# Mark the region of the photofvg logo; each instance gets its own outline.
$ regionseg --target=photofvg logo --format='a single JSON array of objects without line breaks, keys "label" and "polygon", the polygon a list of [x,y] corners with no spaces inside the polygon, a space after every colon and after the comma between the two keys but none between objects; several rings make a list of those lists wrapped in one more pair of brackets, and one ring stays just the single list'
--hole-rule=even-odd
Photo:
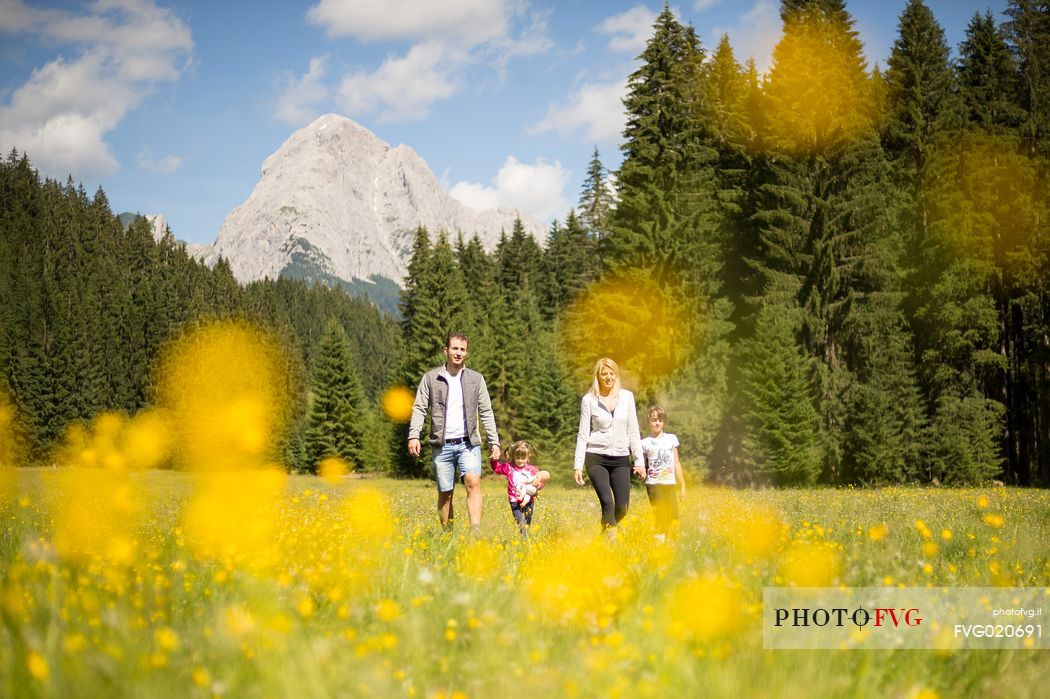
[{"label": "photofvg logo", "polygon": [[763,646],[769,649],[1046,649],[1050,626],[1044,629],[1044,610],[1050,603],[1050,588],[993,588],[971,587],[945,588],[805,588],[765,587],[763,591]]}]

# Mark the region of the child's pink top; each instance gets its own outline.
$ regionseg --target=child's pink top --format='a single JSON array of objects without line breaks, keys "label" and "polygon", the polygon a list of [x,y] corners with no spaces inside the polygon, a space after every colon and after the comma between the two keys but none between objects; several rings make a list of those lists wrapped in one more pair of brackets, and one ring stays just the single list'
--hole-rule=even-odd
[{"label": "child's pink top", "polygon": [[[507,494],[510,502],[519,502],[523,499],[524,493],[518,491],[518,484],[524,484],[529,476],[534,477],[539,473],[539,468],[529,463],[519,468],[512,462],[501,462],[496,459],[491,459],[491,466],[494,472],[505,476],[508,483]],[[541,482],[534,483],[538,489],[543,487]]]}]

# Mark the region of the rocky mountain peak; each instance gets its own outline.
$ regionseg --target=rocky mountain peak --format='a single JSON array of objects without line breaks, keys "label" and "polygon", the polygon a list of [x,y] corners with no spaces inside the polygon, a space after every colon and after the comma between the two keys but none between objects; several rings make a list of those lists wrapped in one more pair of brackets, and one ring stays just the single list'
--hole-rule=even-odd
[{"label": "rocky mountain peak", "polygon": [[476,232],[487,249],[493,249],[502,231],[511,232],[515,218],[520,217],[527,232],[542,241],[546,226],[511,208],[477,212],[451,198],[423,159],[408,145],[392,147],[355,121],[335,114],[326,114],[293,134],[263,163],[260,180],[247,200],[228,215],[205,259],[213,263],[220,255],[228,259],[235,275],[241,282],[283,275],[316,279],[365,280],[378,276],[400,283],[405,273],[415,229],[423,224],[435,239],[441,230],[471,238]]}]

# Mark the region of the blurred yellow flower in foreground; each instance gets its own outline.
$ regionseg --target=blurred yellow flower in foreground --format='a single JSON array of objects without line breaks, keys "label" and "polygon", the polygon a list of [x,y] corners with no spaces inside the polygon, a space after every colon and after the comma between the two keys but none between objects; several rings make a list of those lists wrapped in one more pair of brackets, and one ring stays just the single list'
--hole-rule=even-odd
[{"label": "blurred yellow flower in foreground", "polygon": [[342,504],[342,516],[347,535],[351,541],[351,546],[357,546],[384,543],[395,534],[395,525],[393,512],[385,496],[379,491],[370,487],[364,487],[347,495]]},{"label": "blurred yellow flower in foreground", "polygon": [[286,474],[274,468],[259,470],[244,471],[208,472],[199,474],[195,482],[195,491],[183,514],[183,530],[187,544],[198,557],[244,566],[256,571],[273,561],[276,524],[280,498],[287,479]]},{"label": "blurred yellow flower in foreground", "polygon": [[745,623],[745,610],[744,599],[740,588],[724,576],[710,574],[681,581],[668,591],[664,604],[667,631],[672,637],[681,641],[706,642],[722,639],[740,630]]},{"label": "blurred yellow flower in foreground", "polygon": [[393,386],[384,393],[382,399],[382,408],[384,412],[392,421],[400,423],[405,423],[409,421],[411,416],[414,400],[414,395],[406,388],[402,386]]},{"label": "blurred yellow flower in foreground", "polygon": [[984,523],[994,528],[1000,528],[1004,525],[1004,520],[1002,516],[997,514],[989,513],[983,516]]},{"label": "blurred yellow flower in foreground", "polygon": [[528,599],[533,600],[539,608],[549,611],[540,617],[547,621],[603,626],[602,622],[619,615],[634,595],[634,582],[618,557],[615,549],[598,542],[584,542],[565,540],[550,543],[524,562],[521,570]]},{"label": "blurred yellow flower in foreground", "polygon": [[261,468],[269,461],[287,415],[285,398],[287,380],[281,355],[272,339],[260,331],[244,323],[212,322],[182,337],[166,351],[159,379],[160,404],[170,413],[177,445],[176,452],[184,465],[196,469],[231,470],[241,468]]},{"label": "blurred yellow flower in foreground", "polygon": [[712,525],[716,532],[737,552],[748,559],[765,559],[770,557],[782,542],[784,535],[784,525],[776,510],[764,504],[755,504],[731,501],[713,517]]},{"label": "blurred yellow flower in foreground", "polygon": [[318,474],[325,480],[330,483],[336,483],[340,482],[341,478],[348,473],[349,469],[347,463],[343,460],[337,457],[329,457],[322,460],[318,465]]},{"label": "blurred yellow flower in foreground", "polygon": [[803,587],[826,587],[834,584],[840,575],[843,567],[840,553],[830,544],[819,542],[810,542],[796,541],[788,550],[781,563],[780,574],[785,583],[792,586]]},{"label": "blurred yellow flower in foreground", "polygon": [[139,489],[126,473],[97,468],[69,468],[52,474],[53,491],[54,542],[57,551],[62,557],[87,561],[102,559],[114,565],[130,565],[136,560],[139,531],[145,516],[143,497]]},{"label": "blurred yellow flower in foreground", "polygon": [[26,658],[27,668],[31,676],[35,679],[41,681],[47,681],[49,674],[49,668],[46,659],[39,653],[35,651],[30,651]]},{"label": "blurred yellow flower in foreground", "polygon": [[150,469],[159,467],[169,458],[171,447],[171,437],[170,428],[162,415],[156,411],[147,411],[135,415],[124,427],[121,439],[123,451],[130,467],[138,469]]},{"label": "blurred yellow flower in foreground", "polygon": [[572,364],[590,371],[599,355],[615,357],[625,377],[634,377],[643,385],[654,383],[673,372],[681,364],[684,345],[683,335],[687,326],[680,299],[671,298],[659,281],[638,272],[614,276],[610,275],[590,285],[566,311],[563,340],[566,352]]},{"label": "blurred yellow flower in foreground", "polygon": [[376,610],[376,614],[379,619],[385,622],[389,622],[396,621],[401,615],[401,610],[398,603],[390,599],[382,599],[377,605]]},{"label": "blurred yellow flower in foreground", "polygon": [[496,545],[484,540],[477,540],[460,550],[457,559],[457,567],[463,576],[479,581],[488,581],[495,577],[500,571],[502,562],[501,550]]}]

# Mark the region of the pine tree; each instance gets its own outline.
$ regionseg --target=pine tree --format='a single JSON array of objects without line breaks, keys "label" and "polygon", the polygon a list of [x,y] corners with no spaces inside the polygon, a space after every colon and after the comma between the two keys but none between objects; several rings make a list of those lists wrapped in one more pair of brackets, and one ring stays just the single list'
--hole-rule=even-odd
[{"label": "pine tree", "polygon": [[[1027,310],[1023,298],[1038,298],[1044,285],[1047,254],[1043,234],[1047,213],[1036,162],[1017,151],[1017,140],[967,133],[953,137],[951,148],[942,148],[930,168],[931,236],[925,251],[925,266],[929,276],[921,291],[918,317],[926,339],[923,370],[934,404],[957,417],[960,409],[974,410],[973,416],[961,422],[984,430],[972,440],[975,449],[987,441],[984,435],[1001,433],[1002,426],[987,421],[993,417],[1005,414],[1005,480],[1028,484],[1033,478],[1034,450],[1030,435],[1039,433],[1031,421],[1038,411],[1028,393],[1025,367],[1028,362],[1028,327],[1038,327],[1041,311]],[[1005,413],[990,409],[984,400],[1005,405]],[[934,418],[933,425],[950,425],[949,421]],[[970,463],[985,463],[987,459],[967,458]]]},{"label": "pine tree", "polygon": [[610,214],[614,204],[614,195],[608,179],[607,171],[601,162],[598,149],[596,146],[587,169],[587,175],[582,185],[578,208],[580,212],[579,222],[593,238],[599,241],[608,235]]},{"label": "pine tree", "polygon": [[701,120],[703,103],[702,68],[704,53],[692,28],[680,25],[666,5],[654,24],[654,33],[640,57],[643,64],[628,79],[628,94],[624,101],[628,116],[622,148],[624,159],[618,175],[619,195],[609,234],[602,242],[603,259],[612,270],[644,268],[656,278],[664,281],[682,272],[687,260],[694,276],[708,277],[712,262],[711,239],[715,234],[713,165],[716,153],[707,143]]},{"label": "pine tree", "polygon": [[843,144],[866,138],[873,128],[871,98],[862,45],[842,2],[831,0],[782,3],[784,35],[773,50],[773,64],[765,82],[766,146],[781,153],[802,156],[820,155]]},{"label": "pine tree", "polygon": [[[692,394],[695,419],[678,433],[681,440],[701,445],[711,444],[708,434],[721,422],[725,401],[726,339],[730,309],[722,291],[725,225],[719,201],[722,187],[715,170],[721,164],[710,117],[712,93],[704,66],[705,53],[693,28],[680,24],[666,5],[655,21],[653,34],[640,57],[641,65],[630,77],[625,105],[628,117],[622,148],[624,159],[617,178],[618,198],[609,235],[599,247],[606,270],[602,281],[564,326],[566,340],[574,347],[577,363],[593,362],[596,344],[604,355],[617,348],[616,360],[637,378],[639,402],[648,402],[675,390]],[[707,458],[706,448],[692,451],[697,464]]]},{"label": "pine tree", "polygon": [[737,62],[727,35],[723,35],[716,49],[704,67],[705,77],[704,83],[708,91],[705,101],[708,111],[708,118],[716,143],[742,148],[750,144],[752,128],[748,118],[747,102],[748,92],[748,76]]},{"label": "pine tree", "polygon": [[328,457],[339,457],[356,469],[364,466],[365,453],[363,446],[369,423],[366,417],[366,399],[352,359],[346,334],[341,326],[333,322],[329,324],[319,346],[312,375],[312,389],[302,439],[307,468],[313,472],[321,460]]},{"label": "pine tree", "polygon": [[960,56],[958,64],[958,79],[966,123],[999,135],[1005,135],[1018,126],[1022,118],[1021,110],[1015,99],[1018,90],[1016,68],[1004,35],[996,22],[990,10],[983,15],[976,12],[967,27],[965,39],[960,46]]},{"label": "pine tree", "polygon": [[407,385],[415,385],[423,374],[433,366],[437,351],[444,343],[436,298],[433,294],[435,283],[432,272],[432,251],[427,231],[420,226],[416,232],[412,253],[407,269],[401,298],[402,332],[405,342],[405,349],[402,379]]},{"label": "pine tree", "polygon": [[747,460],[757,472],[779,484],[787,485],[812,484],[821,473],[823,458],[821,443],[820,417],[815,405],[807,358],[798,347],[793,326],[800,310],[769,303],[761,305],[755,325],[756,334],[742,345],[742,393],[744,397],[745,451]]},{"label": "pine tree", "polygon": [[928,448],[924,405],[915,374],[910,336],[901,325],[878,329],[879,325],[898,320],[899,316],[881,317],[875,313],[874,331],[866,337],[870,346],[865,349],[866,364],[859,373],[859,380],[850,389],[847,396],[848,407],[843,439],[844,472],[845,480],[871,484],[900,483],[929,478],[929,474],[924,471]]},{"label": "pine tree", "polygon": [[525,393],[520,412],[518,435],[538,447],[541,453],[557,454],[556,447],[563,447],[567,450],[575,438],[578,423],[579,399],[559,350],[559,343],[550,330],[541,330],[527,340],[526,346],[530,368],[528,379],[524,386]]},{"label": "pine tree", "polygon": [[496,407],[497,425],[514,435],[519,430],[522,411],[527,399],[525,393],[532,369],[530,343],[545,327],[539,308],[543,258],[542,250],[531,236],[526,235],[518,220],[510,237],[503,236],[495,251],[497,270],[499,301],[493,317],[494,324],[492,337],[494,362],[492,375],[487,377],[488,386]]},{"label": "pine tree", "polygon": [[493,319],[499,316],[502,307],[501,294],[497,286],[498,269],[494,257],[485,251],[479,237],[476,233],[467,244],[456,243],[456,260],[463,277],[469,298],[471,323],[459,329],[469,337],[470,366],[488,377],[498,361],[498,349],[495,339],[497,332]]},{"label": "pine tree", "polygon": [[885,142],[891,157],[903,161],[903,167],[908,176],[907,185],[922,187],[921,175],[912,174],[923,170],[933,140],[940,134],[958,125],[958,106],[955,89],[955,80],[943,31],[931,12],[922,0],[909,0],[899,19],[898,36],[892,49],[885,75],[889,111],[886,130]]},{"label": "pine tree", "polygon": [[[441,351],[450,332],[460,332],[473,324],[470,300],[461,269],[444,232],[440,234],[437,241],[431,247],[425,229],[420,228],[417,233],[412,257],[408,266],[401,306],[404,349],[401,376],[403,385],[416,387],[424,373],[441,362]],[[407,438],[407,425],[401,425],[395,432],[392,449],[397,456],[396,469],[404,475],[422,475],[421,461],[409,458],[405,449]]]},{"label": "pine tree", "polygon": [[[850,479],[857,466],[846,462],[847,445],[878,442],[887,433],[904,440],[922,432],[923,410],[910,365],[899,352],[894,361],[880,361],[877,346],[910,347],[900,311],[903,243],[895,231],[892,205],[895,193],[876,133],[872,96],[859,44],[850,18],[839,3],[801,3],[785,11],[785,35],[776,48],[766,94],[775,120],[797,102],[814,104],[787,118],[798,131],[790,133],[783,122],[770,123],[769,152],[762,160],[756,179],[754,224],[758,230],[759,245],[753,263],[761,281],[761,305],[798,310],[796,339],[811,362],[810,380],[816,391],[825,476],[832,480]],[[890,385],[901,388],[901,409],[888,417],[867,409],[875,398],[885,400]],[[915,453],[899,457],[908,463],[878,477],[892,480],[915,468]]]},{"label": "pine tree", "polygon": [[1033,156],[1037,153],[1045,155],[1050,151],[1050,5],[1043,0],[1008,0],[1006,14],[1009,18],[1004,27],[1007,38],[1019,69],[1019,90],[1017,99],[1022,111],[1021,137],[1029,155]]},{"label": "pine tree", "polygon": [[576,216],[574,211],[570,211],[563,227],[556,222],[551,227],[543,254],[543,282],[539,291],[543,304],[544,315],[548,319],[557,318],[565,307],[576,299],[598,276],[597,240],[589,234]]}]

